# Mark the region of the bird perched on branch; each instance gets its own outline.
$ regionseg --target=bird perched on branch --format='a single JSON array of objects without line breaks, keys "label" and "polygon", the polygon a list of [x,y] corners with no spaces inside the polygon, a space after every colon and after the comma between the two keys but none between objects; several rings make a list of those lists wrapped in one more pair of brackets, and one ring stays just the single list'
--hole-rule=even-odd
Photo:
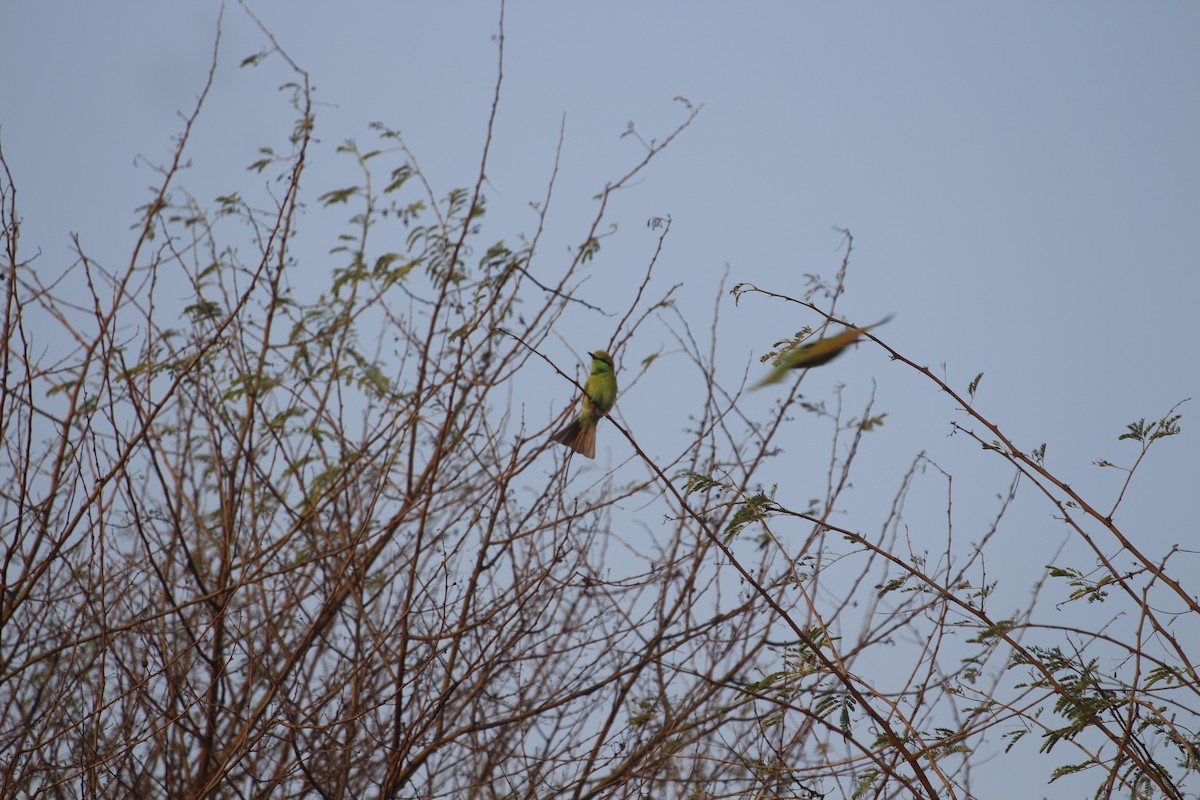
[{"label": "bird perched on branch", "polygon": [[835,335],[804,343],[782,354],[778,360],[778,365],[761,381],[752,388],[756,389],[777,382],[783,379],[789,370],[808,368],[826,364],[844,352],[847,347],[855,342],[864,334],[874,328],[884,324],[894,318],[894,313],[871,325],[863,327],[848,326],[845,330]]},{"label": "bird perched on branch", "polygon": [[580,400],[581,410],[577,418],[553,437],[553,441],[563,444],[587,458],[594,458],[597,424],[614,406],[617,395],[617,385],[612,357],[606,351],[598,350],[588,354],[592,359],[591,372],[584,386],[584,393]]}]

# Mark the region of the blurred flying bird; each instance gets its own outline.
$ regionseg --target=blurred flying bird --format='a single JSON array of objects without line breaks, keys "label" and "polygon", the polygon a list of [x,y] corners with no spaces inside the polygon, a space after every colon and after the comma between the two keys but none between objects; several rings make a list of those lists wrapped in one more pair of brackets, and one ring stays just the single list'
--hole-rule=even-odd
[{"label": "blurred flying bird", "polygon": [[761,381],[751,388],[755,389],[781,381],[789,370],[809,368],[825,364],[842,354],[848,346],[856,342],[864,333],[889,321],[895,316],[891,314],[874,324],[863,327],[850,326],[840,333],[796,346],[779,357],[779,364]]}]

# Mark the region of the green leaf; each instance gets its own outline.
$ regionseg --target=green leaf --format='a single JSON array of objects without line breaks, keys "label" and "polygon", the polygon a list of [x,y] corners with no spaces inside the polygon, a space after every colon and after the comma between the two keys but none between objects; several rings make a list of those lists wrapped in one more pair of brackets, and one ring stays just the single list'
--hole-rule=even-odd
[{"label": "green leaf", "polygon": [[1144,688],[1148,689],[1157,683],[1164,682],[1169,685],[1181,685],[1186,681],[1177,669],[1167,666],[1163,666],[1154,668],[1147,673]]},{"label": "green leaf", "polygon": [[866,796],[872,792],[872,787],[882,774],[876,767],[870,767],[859,774],[855,781],[851,796],[852,800],[857,800]]},{"label": "green leaf", "polygon": [[686,497],[697,492],[707,492],[713,489],[718,488],[731,491],[735,488],[731,485],[701,474],[693,472],[685,472],[684,495]]},{"label": "green leaf", "polygon": [[361,190],[356,186],[348,187],[329,191],[319,197],[319,201],[328,206],[339,203],[344,203]]},{"label": "green leaf", "polygon": [[1133,439],[1137,441],[1144,441],[1146,433],[1145,426],[1145,419],[1143,418],[1137,422],[1131,423],[1127,425],[1127,432],[1118,437],[1118,441],[1128,439]]},{"label": "green leaf", "polygon": [[598,240],[593,237],[584,242],[581,249],[581,263],[586,263],[594,258],[595,254],[600,251],[600,244]]},{"label": "green leaf", "polygon": [[1060,766],[1053,771],[1049,782],[1054,782],[1059,778],[1085,770],[1096,766],[1095,761]]},{"label": "green leaf", "polygon": [[746,684],[741,690],[744,694],[748,694],[752,695],[761,693],[766,689],[770,687],[780,680],[785,677],[785,673],[781,671],[776,671],[766,675],[758,680]]},{"label": "green leaf", "polygon": [[878,597],[882,597],[891,592],[901,588],[906,584],[910,576],[906,575],[891,580],[884,584],[878,584],[874,587],[878,590]]},{"label": "green leaf", "polygon": [[727,543],[735,537],[745,527],[754,523],[762,522],[770,516],[769,511],[771,499],[761,492],[749,498],[744,504],[737,508],[725,529],[724,541]]},{"label": "green leaf", "polygon": [[391,182],[384,188],[383,193],[386,194],[393,192],[401,188],[412,175],[414,171],[410,165],[406,164],[392,171],[391,176]]},{"label": "green leaf", "polygon": [[373,270],[373,277],[384,282],[384,288],[406,277],[420,261],[410,261],[403,263],[398,267],[392,268],[394,263],[405,258],[401,253],[389,252],[377,257]]},{"label": "green leaf", "polygon": [[984,373],[980,371],[970,383],[967,390],[970,397],[974,399],[975,394]]},{"label": "green leaf", "polygon": [[981,627],[978,634],[967,641],[971,643],[987,643],[991,640],[1003,637],[1012,630],[1018,627],[1016,620],[1000,620],[989,626]]},{"label": "green leaf", "polygon": [[884,412],[864,420],[858,425],[859,429],[865,432],[871,431],[883,425],[888,413]]},{"label": "green leaf", "polygon": [[1001,738],[1008,739],[1008,743],[1005,748],[1004,752],[1007,753],[1029,732],[1028,729],[1019,729],[1003,734]]},{"label": "green leaf", "polygon": [[192,318],[193,322],[197,322],[218,317],[221,312],[221,306],[217,303],[213,301],[202,300],[196,303],[185,306],[184,312]]}]

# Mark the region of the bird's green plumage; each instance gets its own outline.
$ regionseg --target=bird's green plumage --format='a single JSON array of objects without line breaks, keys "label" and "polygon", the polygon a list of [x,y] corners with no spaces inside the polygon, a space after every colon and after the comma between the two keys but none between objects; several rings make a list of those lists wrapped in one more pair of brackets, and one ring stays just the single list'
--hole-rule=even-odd
[{"label": "bird's green plumage", "polygon": [[604,351],[598,351],[589,354],[593,358],[590,375],[584,386],[586,396],[591,399],[591,404],[601,417],[608,413],[615,403],[617,392],[617,386],[612,357]]},{"label": "bird's green plumage", "polygon": [[585,457],[594,458],[596,427],[598,423],[614,406],[618,391],[613,360],[607,352],[599,350],[589,354],[592,358],[591,372],[584,386],[584,393],[580,400],[581,410],[577,418],[554,437],[553,441],[564,444]]}]

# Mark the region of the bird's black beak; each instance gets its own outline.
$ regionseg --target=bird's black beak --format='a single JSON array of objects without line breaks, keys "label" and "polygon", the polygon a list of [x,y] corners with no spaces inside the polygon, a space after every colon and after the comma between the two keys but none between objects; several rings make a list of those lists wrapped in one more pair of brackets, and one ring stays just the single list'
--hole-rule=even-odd
[{"label": "bird's black beak", "polygon": [[588,352],[589,357],[595,358],[595,357],[594,353]]}]

